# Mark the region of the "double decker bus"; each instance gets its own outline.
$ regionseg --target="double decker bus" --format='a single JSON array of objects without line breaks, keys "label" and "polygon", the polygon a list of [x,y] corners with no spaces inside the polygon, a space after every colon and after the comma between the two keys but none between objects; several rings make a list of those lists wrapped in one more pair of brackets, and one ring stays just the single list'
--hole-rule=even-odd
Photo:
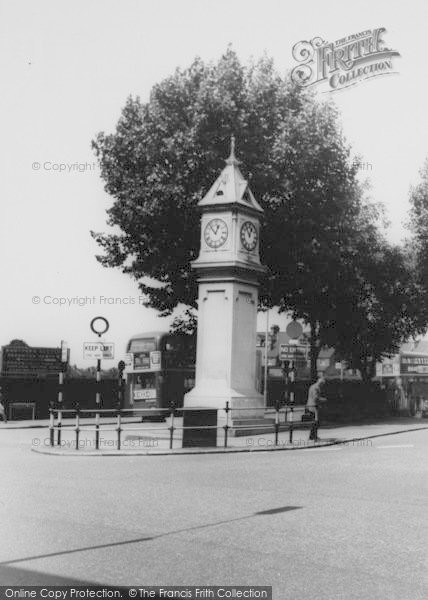
[{"label": "double decker bus", "polygon": [[134,335],[128,342],[127,351],[131,356],[131,365],[127,370],[127,386],[126,403],[128,408],[140,408],[151,409],[150,413],[145,414],[143,418],[157,420],[163,418],[164,413],[156,409],[169,408],[173,403],[177,408],[183,405],[184,395],[194,387],[195,381],[195,369],[196,341],[194,336],[157,331]]}]

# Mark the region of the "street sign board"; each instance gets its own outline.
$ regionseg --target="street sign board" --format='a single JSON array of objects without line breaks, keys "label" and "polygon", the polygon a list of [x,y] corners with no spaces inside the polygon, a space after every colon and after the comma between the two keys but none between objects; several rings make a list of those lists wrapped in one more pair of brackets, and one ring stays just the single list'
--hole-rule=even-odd
[{"label": "street sign board", "polygon": [[419,374],[428,374],[428,356],[424,355],[408,354],[403,354],[400,356],[401,374],[408,374],[412,373]]},{"label": "street sign board", "polygon": [[[400,364],[398,356],[393,358],[386,358],[388,357],[383,358],[381,362],[376,362],[376,377],[386,377],[391,376],[398,377],[400,374]],[[405,370],[404,372],[409,372]]]},{"label": "street sign board", "polygon": [[286,332],[290,338],[294,339],[298,339],[302,334],[303,332],[303,328],[301,324],[297,321],[292,321],[287,325]]},{"label": "street sign board", "polygon": [[114,343],[100,342],[96,342],[85,342],[83,345],[83,355],[84,359],[100,359],[107,360],[114,359]]},{"label": "street sign board", "polygon": [[43,376],[49,373],[59,373],[62,369],[62,362],[61,357],[62,353],[60,348],[38,347],[31,347],[19,340],[17,340],[2,348],[2,369],[1,374],[13,377],[36,375]]},{"label": "street sign board", "polygon": [[292,361],[298,360],[302,360],[302,361],[306,359],[306,346],[302,345],[290,344],[280,344],[279,351],[279,361],[294,360]]}]

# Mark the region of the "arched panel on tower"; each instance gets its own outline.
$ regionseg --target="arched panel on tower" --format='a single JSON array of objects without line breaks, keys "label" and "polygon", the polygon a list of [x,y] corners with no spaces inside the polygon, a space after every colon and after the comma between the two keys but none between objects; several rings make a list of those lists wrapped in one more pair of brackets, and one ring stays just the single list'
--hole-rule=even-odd
[{"label": "arched panel on tower", "polygon": [[226,289],[212,289],[206,291],[202,302],[199,326],[201,329],[201,337],[200,346],[204,351],[201,355],[200,370],[204,375],[204,379],[226,381],[228,375],[226,367],[227,363],[224,356],[225,338],[225,333],[228,329],[228,324],[230,309],[228,305],[230,302]]},{"label": "arched panel on tower", "polygon": [[257,308],[257,299],[255,290],[248,290],[238,289],[235,296],[234,325],[234,344],[232,372],[232,387],[235,389],[248,389],[254,387],[255,367],[256,327],[255,326],[257,316],[256,312]]}]

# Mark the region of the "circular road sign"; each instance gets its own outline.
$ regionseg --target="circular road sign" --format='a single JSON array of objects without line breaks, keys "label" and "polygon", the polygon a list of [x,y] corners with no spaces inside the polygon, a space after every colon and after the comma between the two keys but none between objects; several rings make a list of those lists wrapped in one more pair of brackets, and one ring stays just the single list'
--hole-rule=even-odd
[{"label": "circular road sign", "polygon": [[109,328],[109,323],[107,319],[101,316],[96,316],[98,317],[93,318],[90,324],[90,327],[92,331],[98,335],[101,335],[107,332]]},{"label": "circular road sign", "polygon": [[303,331],[302,325],[298,322],[297,321],[293,321],[288,324],[286,328],[286,332],[291,339],[298,339],[301,335]]}]

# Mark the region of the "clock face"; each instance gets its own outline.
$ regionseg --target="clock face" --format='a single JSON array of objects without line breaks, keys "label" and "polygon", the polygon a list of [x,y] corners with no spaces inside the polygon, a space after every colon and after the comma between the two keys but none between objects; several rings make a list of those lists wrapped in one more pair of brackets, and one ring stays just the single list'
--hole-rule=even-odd
[{"label": "clock face", "polygon": [[204,232],[204,237],[206,244],[210,247],[215,249],[220,247],[226,242],[228,235],[228,228],[226,223],[222,219],[216,218],[209,221],[206,226]]},{"label": "clock face", "polygon": [[240,233],[240,237],[242,245],[247,251],[251,251],[255,249],[257,245],[258,239],[258,234],[256,226],[251,221],[245,221],[241,227]]}]

